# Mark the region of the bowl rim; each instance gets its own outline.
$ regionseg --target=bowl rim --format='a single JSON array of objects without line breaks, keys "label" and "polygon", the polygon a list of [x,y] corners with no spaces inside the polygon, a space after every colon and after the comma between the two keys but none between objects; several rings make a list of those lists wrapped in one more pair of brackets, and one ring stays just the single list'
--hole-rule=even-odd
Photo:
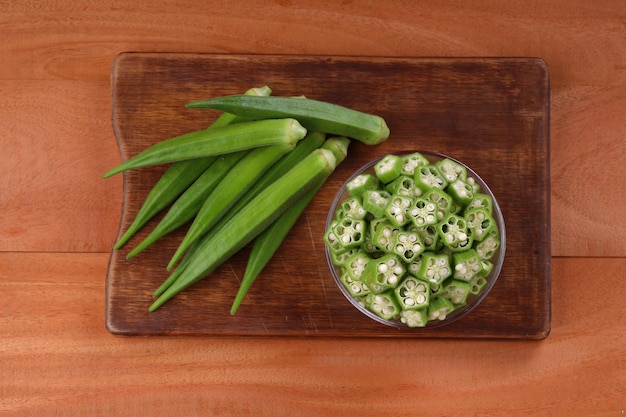
[{"label": "bowl rim", "polygon": [[400,156],[415,153],[420,153],[433,163],[432,158],[449,159],[466,167],[468,176],[472,176],[481,188],[481,192],[490,195],[492,199],[492,215],[498,226],[500,238],[500,246],[492,258],[498,261],[493,263],[493,268],[487,278],[487,283],[479,294],[475,295],[467,305],[458,308],[443,320],[429,320],[423,327],[410,327],[397,320],[386,320],[362,305],[350,294],[341,281],[336,267],[333,262],[328,244],[324,243],[326,258],[333,279],[346,299],[360,312],[376,322],[395,328],[417,331],[438,328],[448,325],[466,316],[478,306],[492,289],[500,275],[506,255],[506,231],[504,217],[500,206],[494,193],[485,181],[471,167],[459,160],[449,155],[433,151],[419,150],[394,151],[386,153],[371,160],[360,167],[345,181],[337,192],[329,209],[324,230],[328,230],[332,221],[334,220],[336,208],[340,202],[344,200],[347,193],[347,185],[351,180],[373,168],[376,163],[386,156],[391,154]]}]

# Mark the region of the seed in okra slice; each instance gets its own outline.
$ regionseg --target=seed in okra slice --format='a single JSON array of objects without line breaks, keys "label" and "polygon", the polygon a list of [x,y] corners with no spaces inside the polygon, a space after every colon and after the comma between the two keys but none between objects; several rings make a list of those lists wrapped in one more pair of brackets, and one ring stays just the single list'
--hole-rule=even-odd
[{"label": "seed in okra slice", "polygon": [[440,296],[436,298],[429,303],[428,310],[428,320],[444,320],[455,308],[451,301],[447,299]]},{"label": "seed in okra slice", "polygon": [[471,283],[454,279],[450,279],[445,281],[443,285],[443,290],[440,296],[449,300],[456,306],[460,306],[465,304],[468,296],[471,292]]},{"label": "seed in okra slice", "polygon": [[465,211],[465,218],[471,231],[475,241],[483,241],[489,234],[489,233],[496,225],[495,221],[486,208],[482,207],[477,208]]},{"label": "seed in okra slice", "polygon": [[436,162],[435,164],[447,182],[451,183],[452,182],[458,179],[465,181],[467,177],[467,170],[464,166],[449,158],[445,158]]},{"label": "seed in okra slice", "polygon": [[396,318],[401,314],[401,309],[393,293],[394,292],[390,290],[379,294],[373,294],[371,298],[370,305],[369,304],[370,310],[385,320],[391,320]]},{"label": "seed in okra slice", "polygon": [[362,204],[366,211],[372,214],[376,218],[380,218],[384,216],[384,210],[391,196],[391,194],[386,191],[382,190],[369,190],[364,192],[362,200]]},{"label": "seed in okra slice", "polygon": [[365,270],[361,276],[361,280],[366,283],[373,293],[380,293],[380,290],[392,289],[396,287],[405,274],[406,270],[399,258],[395,255],[391,254],[387,254],[379,258],[370,260]]},{"label": "seed in okra slice", "polygon": [[481,261],[477,253],[474,249],[471,248],[465,251],[452,254],[452,260],[454,267],[453,277],[456,279],[468,282],[470,281],[479,274],[482,268]]},{"label": "seed in okra slice", "polygon": [[388,203],[384,210],[384,214],[390,221],[393,225],[397,227],[401,227],[405,225],[410,221],[410,217],[408,212],[410,208],[413,204],[413,200],[411,197],[399,195],[392,195],[389,199]]},{"label": "seed in okra slice", "polygon": [[415,277],[408,274],[393,291],[400,305],[403,310],[413,310],[425,308],[429,304],[430,294],[430,284]]},{"label": "seed in okra slice", "polygon": [[444,246],[453,252],[457,252],[466,250],[472,247],[473,237],[465,219],[455,214],[449,214],[437,224],[437,230]]},{"label": "seed in okra slice", "polygon": [[408,154],[402,155],[401,157],[403,164],[402,169],[402,173],[405,175],[413,176],[417,167],[431,164],[425,156],[418,152]]},{"label": "seed in okra slice", "polygon": [[402,159],[396,155],[389,154],[386,155],[374,165],[374,170],[378,179],[384,184],[386,184],[392,181],[398,177],[402,172],[402,168],[403,164]]},{"label": "seed in okra slice", "polygon": [[393,249],[393,252],[399,256],[403,262],[410,263],[420,255],[425,249],[417,232],[401,230],[396,233]]},{"label": "seed in okra slice", "polygon": [[354,178],[349,181],[346,185],[346,189],[352,197],[362,197],[365,191],[376,190],[380,187],[379,183],[378,178],[371,174],[367,173],[363,173],[358,175]]},{"label": "seed in okra slice", "polygon": [[416,310],[402,310],[400,314],[400,321],[408,327],[412,328],[421,327],[425,327],[428,321],[427,308]]},{"label": "seed in okra slice", "polygon": [[429,252],[424,252],[422,255],[421,267],[418,273],[418,277],[434,284],[439,284],[452,275],[452,268],[450,262],[450,258],[448,254],[442,253],[441,254]]},{"label": "seed in okra slice", "polygon": [[421,166],[416,168],[414,176],[416,188],[417,187],[425,192],[433,188],[439,189],[443,189],[447,187],[447,182],[441,173],[435,165],[429,165],[425,166]]}]

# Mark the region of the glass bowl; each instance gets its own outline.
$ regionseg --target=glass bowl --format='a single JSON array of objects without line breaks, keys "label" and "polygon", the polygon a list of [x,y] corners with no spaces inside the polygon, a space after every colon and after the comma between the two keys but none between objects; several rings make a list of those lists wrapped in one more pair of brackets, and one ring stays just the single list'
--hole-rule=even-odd
[{"label": "glass bowl", "polygon": [[[486,297],[500,274],[506,252],[506,231],[501,209],[491,190],[478,174],[465,164],[449,156],[428,151],[416,150],[391,155],[396,164],[398,156],[404,163],[402,180],[385,184],[379,180],[390,181],[384,174],[377,175],[377,164],[390,155],[385,155],[371,161],[355,172],[340,188],[328,213],[324,238],[328,265],[338,287],[349,302],[363,314],[379,323],[398,328],[435,328],[451,323],[468,314]],[[410,175],[416,164],[426,164],[437,169],[423,169],[429,179],[437,172],[446,178],[445,183],[452,182],[460,167],[466,172],[465,186],[445,186],[446,194],[454,194],[454,198],[444,199],[421,181],[422,175]],[[388,203],[390,196],[408,210],[397,218],[398,207],[380,202],[375,189],[363,194],[367,187],[357,190],[352,187],[367,177],[371,182],[371,177],[377,178],[377,190],[383,190]],[[434,226],[432,216],[423,217],[425,201],[436,201]],[[454,231],[463,243],[443,245],[443,239],[457,240],[449,231]],[[460,234],[457,225],[464,225],[459,216],[473,225]],[[484,209],[490,214],[485,222]],[[419,210],[411,210],[419,204]],[[422,226],[425,217],[429,221]],[[414,246],[416,235],[420,237]]]}]

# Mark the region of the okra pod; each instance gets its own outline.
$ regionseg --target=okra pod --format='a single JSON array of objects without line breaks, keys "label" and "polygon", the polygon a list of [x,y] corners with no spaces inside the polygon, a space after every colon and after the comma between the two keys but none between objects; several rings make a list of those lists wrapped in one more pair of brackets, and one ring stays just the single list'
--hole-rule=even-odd
[{"label": "okra pod", "polygon": [[267,169],[284,155],[292,150],[295,144],[285,144],[283,145],[275,145],[258,148],[248,152],[220,182],[207,199],[200,209],[193,222],[169,263],[166,269],[170,270],[191,245],[201,236],[214,226],[220,219]]},{"label": "okra pod", "polygon": [[[327,177],[321,180],[318,184],[301,197],[268,227],[256,237],[249,258],[238,292],[231,308],[231,314],[235,314],[244,297],[260,273],[272,257],[294,225],[297,220],[313,198],[326,181]],[[341,138],[330,138],[322,145],[323,149],[337,149],[333,154],[336,160],[334,165],[338,165],[344,160],[347,155],[348,141]]]},{"label": "okra pod", "polygon": [[169,209],[165,215],[146,238],[131,251],[128,253],[127,258],[129,259],[135,256],[159,239],[177,229],[193,219],[197,214],[208,197],[221,181],[228,173],[249,151],[240,151],[227,154],[223,156],[217,157],[216,161],[179,197]]},{"label": "okra pod", "polygon": [[217,155],[271,145],[287,144],[294,145],[306,135],[307,131],[298,121],[292,118],[248,121],[189,133],[159,142],[127,160],[104,174],[104,179],[127,170],[190,159]]},{"label": "okra pod", "polygon": [[389,135],[389,129],[383,117],[362,112],[342,106],[326,102],[306,98],[282,97],[253,97],[242,95],[231,95],[190,103],[186,107],[193,108],[206,108],[225,111],[252,120],[256,120],[280,118],[295,118],[308,130],[323,132],[329,134],[345,136],[362,142],[368,145],[376,145],[387,139]]},{"label": "okra pod", "polygon": [[325,149],[317,149],[284,175],[268,187],[219,229],[217,233],[209,235],[208,239],[202,241],[182,271],[177,275],[177,279],[168,287],[150,307],[149,311],[154,311],[174,296],[209,274],[234,254],[250,242],[283,213],[295,201],[326,177],[330,176],[336,165],[336,160],[333,154]]}]

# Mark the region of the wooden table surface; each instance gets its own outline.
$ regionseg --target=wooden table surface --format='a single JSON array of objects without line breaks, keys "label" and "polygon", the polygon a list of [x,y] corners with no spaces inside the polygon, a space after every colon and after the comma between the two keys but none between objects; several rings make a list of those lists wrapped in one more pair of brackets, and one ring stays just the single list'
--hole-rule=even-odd
[{"label": "wooden table surface", "polygon": [[[89,415],[94,416],[414,416],[522,415],[531,416],[623,416],[626,412],[626,243],[626,4],[623,0],[439,1],[270,1],[224,2],[170,1],[42,2],[32,1],[0,1],[0,127],[0,415],[21,416]],[[551,88],[550,152],[552,288],[551,334],[543,340],[516,340],[285,338],[115,337],[105,329],[105,280],[110,251],[118,230],[123,192],[121,176],[103,182],[101,174],[121,161],[111,123],[110,69],[115,56],[123,51],[435,57],[541,57],[549,65]]]}]

